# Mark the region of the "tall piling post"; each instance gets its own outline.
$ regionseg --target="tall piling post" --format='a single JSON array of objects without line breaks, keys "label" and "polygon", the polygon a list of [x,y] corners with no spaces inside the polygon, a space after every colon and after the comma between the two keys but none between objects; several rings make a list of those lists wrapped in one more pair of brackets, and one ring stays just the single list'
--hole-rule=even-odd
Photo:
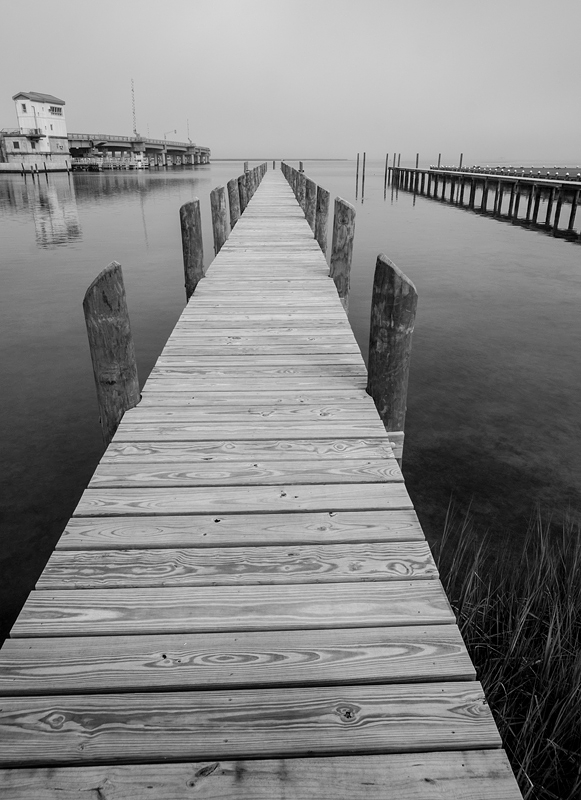
[{"label": "tall piling post", "polygon": [[305,185],[305,205],[304,210],[306,219],[313,233],[315,233],[316,211],[317,185],[310,178],[306,178]]},{"label": "tall piling post", "polygon": [[349,203],[338,196],[335,200],[331,258],[330,259],[330,276],[334,281],[341,301],[346,312],[348,311],[350,280],[350,273],[352,258],[355,223],[355,208]]},{"label": "tall piling post", "polygon": [[98,401],[102,434],[105,445],[109,444],[126,410],[136,406],[141,401],[134,344],[131,332],[121,265],[113,261],[97,277],[88,288],[83,301],[83,305]]},{"label": "tall piling post", "polygon": [[366,160],[366,152],[363,153],[362,175],[361,191],[362,199],[364,198],[365,182]]},{"label": "tall piling post", "polygon": [[235,178],[228,181],[227,186],[230,216],[230,225],[231,229],[234,227],[240,216],[240,197],[238,187],[238,180]]},{"label": "tall piling post", "polygon": [[316,204],[315,233],[315,237],[324,255],[326,255],[327,247],[327,239],[328,221],[330,201],[330,192],[317,185]]},{"label": "tall piling post", "polygon": [[194,198],[191,202],[184,204],[180,209],[180,218],[186,297],[188,301],[194,292],[197,284],[204,276],[202,231],[199,198]]},{"label": "tall piling post", "polygon": [[248,198],[246,184],[246,173],[240,176],[239,176],[237,180],[238,184],[239,198],[240,214],[243,214],[248,202]]},{"label": "tall piling post", "polygon": [[417,291],[413,283],[385,255],[381,254],[377,258],[372,295],[370,328],[367,392],[373,399],[388,435],[397,431],[402,451],[407,401],[407,393],[412,340],[417,306]]},{"label": "tall piling post", "polygon": [[215,255],[218,254],[227,238],[227,227],[226,194],[225,189],[222,185],[212,190],[210,196],[212,223]]},{"label": "tall piling post", "polygon": [[385,197],[387,185],[388,175],[388,166],[389,154],[386,154],[385,164],[384,181],[384,197]]}]

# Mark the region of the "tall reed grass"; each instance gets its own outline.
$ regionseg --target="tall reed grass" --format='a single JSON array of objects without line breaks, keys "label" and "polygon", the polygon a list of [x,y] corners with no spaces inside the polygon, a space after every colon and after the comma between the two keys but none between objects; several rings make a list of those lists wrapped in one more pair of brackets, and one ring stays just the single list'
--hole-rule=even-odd
[{"label": "tall reed grass", "polygon": [[502,551],[494,550],[490,543],[477,537],[468,518],[460,519],[449,513],[444,536],[435,554],[442,580],[458,619],[458,623],[484,689],[525,800],[581,800],[581,533],[577,525],[566,524],[557,529],[539,518],[531,525],[522,553],[516,554],[508,547]]}]

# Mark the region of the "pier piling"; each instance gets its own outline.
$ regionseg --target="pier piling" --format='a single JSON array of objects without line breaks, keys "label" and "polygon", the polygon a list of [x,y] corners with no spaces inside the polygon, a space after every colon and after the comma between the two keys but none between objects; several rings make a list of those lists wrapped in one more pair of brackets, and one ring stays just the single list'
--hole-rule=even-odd
[{"label": "pier piling", "polygon": [[199,199],[195,198],[191,202],[184,204],[180,209],[180,219],[186,295],[187,301],[191,297],[198,283],[204,276],[202,231]]}]

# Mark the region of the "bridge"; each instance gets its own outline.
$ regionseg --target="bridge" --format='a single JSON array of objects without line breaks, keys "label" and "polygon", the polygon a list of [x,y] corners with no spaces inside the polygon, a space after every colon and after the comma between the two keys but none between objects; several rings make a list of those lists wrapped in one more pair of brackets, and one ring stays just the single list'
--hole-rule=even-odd
[{"label": "bridge", "polygon": [[152,139],[139,136],[120,136],[98,133],[68,133],[69,150],[73,158],[87,158],[96,153],[110,155],[117,153],[130,157],[136,161],[142,161],[149,165],[157,165],[162,166],[188,164],[196,165],[210,163],[210,149],[190,142],[175,142],[163,139]]},{"label": "bridge", "polygon": [[0,788],[4,800],[75,798],[244,798],[248,800],[386,800],[435,800],[440,797],[515,800],[520,797],[488,706],[463,643],[384,426],[366,389],[368,376],[325,257],[282,173],[268,171],[207,272],[198,284],[142,391],[141,403],[127,411],[0,655]]}]

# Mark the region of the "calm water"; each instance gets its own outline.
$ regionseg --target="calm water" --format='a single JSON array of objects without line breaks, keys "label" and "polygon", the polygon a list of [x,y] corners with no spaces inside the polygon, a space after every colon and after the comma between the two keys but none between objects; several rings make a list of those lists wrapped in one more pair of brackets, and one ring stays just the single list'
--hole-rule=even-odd
[{"label": "calm water", "polygon": [[[470,507],[480,528],[502,539],[520,540],[537,505],[558,520],[566,511],[578,516],[581,509],[581,375],[578,364],[581,351],[581,247],[405,193],[383,196],[383,164],[368,163],[364,202],[355,198],[355,162],[305,162],[307,174],[322,185],[356,204],[358,214],[349,316],[362,350],[366,353],[371,285],[376,255],[384,251],[416,284],[420,297],[409,388],[404,469],[410,492],[430,539],[438,538],[451,497],[460,510]],[[203,167],[134,173],[55,175],[33,182],[17,176],[0,176],[1,306],[2,408],[0,596],[2,624],[9,626],[49,555],[102,453],[97,407],[81,303],[86,287],[111,259],[122,262],[141,379],[144,383],[185,303],[178,212],[180,205],[195,196],[201,197],[207,264],[212,260],[209,191],[242,172],[242,162],[219,162]]]}]

